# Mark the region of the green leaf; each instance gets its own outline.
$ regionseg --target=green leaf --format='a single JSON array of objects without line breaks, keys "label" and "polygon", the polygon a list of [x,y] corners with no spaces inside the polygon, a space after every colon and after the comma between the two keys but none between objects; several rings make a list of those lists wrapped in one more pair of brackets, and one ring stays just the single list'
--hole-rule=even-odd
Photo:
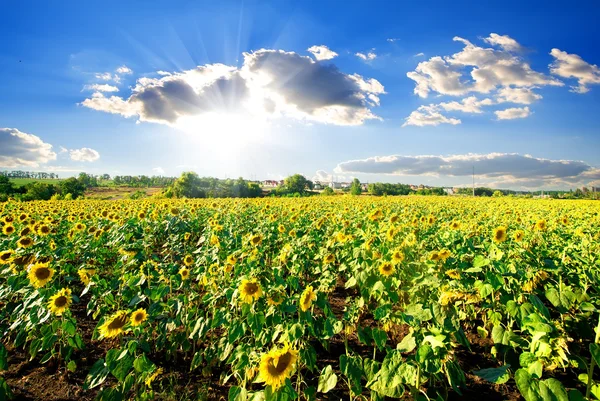
[{"label": "green leaf", "polygon": [[590,351],[591,354],[595,361],[598,366],[600,366],[600,345],[596,343],[591,343],[589,347]]},{"label": "green leaf", "polygon": [[497,368],[489,368],[476,371],[472,373],[479,377],[480,377],[489,382],[497,384],[504,384],[510,379],[510,375],[508,371],[510,364],[505,365]]},{"label": "green leaf", "polygon": [[104,359],[100,359],[93,365],[84,383],[84,388],[89,389],[93,388],[103,383],[110,372],[109,371],[105,363]]},{"label": "green leaf", "polygon": [[5,370],[7,370],[8,366],[8,353],[6,349],[2,343],[0,343],[0,371]]},{"label": "green leaf", "polygon": [[353,287],[357,285],[357,281],[355,277],[351,277],[345,284],[345,289],[347,289]]},{"label": "green leaf", "polygon": [[384,330],[378,329],[373,329],[372,334],[375,343],[378,349],[382,350],[383,349],[384,349],[388,338],[387,334]]},{"label": "green leaf", "polygon": [[155,365],[145,356],[147,355],[142,354],[136,358],[133,364],[134,368],[137,373],[148,373],[153,371],[155,367]]},{"label": "green leaf", "polygon": [[490,265],[490,260],[481,255],[477,255],[473,260],[473,267],[475,268],[479,268]]},{"label": "green leaf", "polygon": [[71,372],[75,372],[77,368],[77,365],[75,361],[71,360],[67,365],[67,369]]},{"label": "green leaf", "polygon": [[337,375],[333,371],[331,365],[327,365],[321,372],[318,382],[317,392],[326,393],[336,387],[337,381]]},{"label": "green leaf", "polygon": [[416,341],[414,336],[413,335],[413,331],[411,330],[402,340],[398,345],[397,343],[397,347],[396,349],[400,352],[406,353],[410,352],[416,348]]},{"label": "green leaf", "polygon": [[244,388],[236,386],[232,386],[229,391],[228,396],[228,401],[246,401],[247,399],[247,390]]},{"label": "green leaf", "polygon": [[569,401],[569,398],[565,389],[561,382],[554,378],[550,378],[541,382],[540,383],[540,394],[544,401]]},{"label": "green leaf", "polygon": [[525,369],[518,369],[515,374],[515,381],[520,392],[526,401],[543,401],[539,394],[539,386],[538,384]]}]

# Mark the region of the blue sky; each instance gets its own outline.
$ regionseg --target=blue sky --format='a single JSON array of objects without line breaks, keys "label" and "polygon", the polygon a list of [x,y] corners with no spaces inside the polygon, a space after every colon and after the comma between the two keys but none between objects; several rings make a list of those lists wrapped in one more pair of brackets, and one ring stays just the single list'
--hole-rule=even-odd
[{"label": "blue sky", "polygon": [[4,7],[0,46],[0,157],[0,168],[58,172],[62,177],[84,171],[97,174],[175,174],[192,169],[201,175],[271,179],[299,172],[310,178],[373,181],[457,185],[470,184],[473,165],[480,185],[519,188],[565,188],[600,184],[600,56],[599,2],[492,2],[278,1],[119,2],[14,2]]}]

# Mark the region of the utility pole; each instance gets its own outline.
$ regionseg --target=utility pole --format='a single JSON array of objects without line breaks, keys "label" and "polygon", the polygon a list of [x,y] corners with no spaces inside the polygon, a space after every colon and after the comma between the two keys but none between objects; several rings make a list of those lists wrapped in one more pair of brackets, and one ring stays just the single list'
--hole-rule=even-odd
[{"label": "utility pole", "polygon": [[475,197],[475,184],[474,173],[475,169],[474,171],[474,165],[473,167],[473,173],[472,177],[473,181],[472,187],[473,197]]}]

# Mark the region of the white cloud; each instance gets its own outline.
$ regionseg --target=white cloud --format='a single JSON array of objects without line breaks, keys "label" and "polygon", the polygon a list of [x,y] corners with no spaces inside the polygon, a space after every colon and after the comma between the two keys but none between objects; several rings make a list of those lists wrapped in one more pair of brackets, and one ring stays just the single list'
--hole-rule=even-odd
[{"label": "white cloud", "polygon": [[105,73],[96,73],[95,75],[96,79],[107,81],[112,80],[112,74],[107,72]]},{"label": "white cloud", "polygon": [[60,154],[68,152],[68,149],[62,146],[60,146],[59,149],[59,153],[62,153]]},{"label": "white cloud", "polygon": [[412,57],[422,57],[426,55],[422,52],[416,54]]},{"label": "white cloud", "polygon": [[538,100],[542,99],[542,96],[533,92],[532,88],[519,88],[505,87],[500,89],[499,89],[496,96],[496,100],[500,103],[508,102],[512,103],[523,104],[530,104]]},{"label": "white cloud", "polygon": [[90,148],[84,148],[78,149],[73,149],[69,151],[70,159],[74,161],[89,162],[97,161],[100,157],[99,153],[95,150]]},{"label": "white cloud", "polygon": [[130,68],[124,65],[119,67],[114,71],[119,74],[132,74],[133,72]]},{"label": "white cloud", "polygon": [[591,180],[600,178],[600,170],[582,161],[564,160],[554,160],[510,153],[492,153],[488,154],[472,154],[441,156],[424,155],[412,156],[393,155],[389,156],[377,156],[359,160],[353,160],[341,163],[335,168],[334,172],[341,173],[382,174],[406,176],[465,177],[470,177],[474,166],[477,179],[486,184],[508,187],[508,186],[537,187],[544,186],[565,187],[586,183]]},{"label": "white cloud", "polygon": [[372,51],[365,53],[358,52],[354,54],[364,61],[368,62],[373,60],[378,57],[377,56],[373,49]]},{"label": "white cloud", "polygon": [[320,61],[325,60],[329,60],[335,58],[339,54],[331,50],[326,46],[324,45],[315,46],[317,45],[310,47],[307,51],[313,54],[316,60]]},{"label": "white cloud", "polygon": [[491,33],[489,37],[484,39],[484,41],[492,45],[498,46],[502,48],[507,51],[513,52],[517,52],[522,51],[522,46],[515,40],[507,35],[499,35],[495,33]]},{"label": "white cloud", "polygon": [[115,86],[114,86],[106,84],[89,84],[91,85],[86,85],[84,86],[84,90],[91,90],[97,92],[117,92],[120,90]]},{"label": "white cloud", "polygon": [[38,167],[40,164],[44,164],[56,159],[56,153],[52,151],[52,145],[44,142],[37,136],[22,132],[15,128],[0,128],[0,167],[10,168],[23,167]]},{"label": "white cloud", "polygon": [[578,82],[578,86],[572,86],[571,91],[578,93],[585,93],[589,91],[588,86],[594,84],[600,84],[600,68],[596,65],[589,64],[578,55],[574,54],[570,54],[564,51],[554,48],[550,53],[555,59],[553,63],[549,66],[552,74],[565,78],[575,78]]},{"label": "white cloud", "polygon": [[455,101],[449,102],[440,103],[439,106],[440,107],[447,111],[458,111],[466,113],[474,113],[478,114],[483,112],[480,106],[488,106],[493,104],[492,100],[488,98],[481,100],[477,99],[474,95],[469,97],[465,98],[460,102]]},{"label": "white cloud", "polygon": [[410,126],[437,126],[441,124],[449,124],[454,125],[461,124],[461,120],[453,118],[449,118],[443,115],[439,112],[439,108],[435,105],[424,106],[419,107],[417,110],[412,112],[405,120],[405,122],[401,127]]},{"label": "white cloud", "polygon": [[165,175],[165,170],[161,167],[154,167],[156,168],[152,168],[152,170],[153,172],[162,176],[163,175]]},{"label": "white cloud", "polygon": [[376,79],[366,79],[357,74],[348,75],[342,72],[334,65],[325,65],[293,52],[262,49],[251,53],[244,53],[244,62],[241,68],[217,64],[204,65],[188,71],[178,72],[158,78],[139,78],[128,99],[115,96],[107,97],[98,91],[81,103],[85,107],[129,117],[137,116],[139,121],[148,121],[177,126],[182,119],[213,114],[249,114],[270,117],[282,116],[339,125],[361,125],[368,119],[379,119],[370,109],[379,104],[379,95],[385,94],[384,87]]},{"label": "white cloud", "polygon": [[524,118],[528,117],[531,113],[528,106],[521,108],[510,108],[503,110],[499,110],[494,112],[498,120],[508,120],[513,119]]},{"label": "white cloud", "polygon": [[400,38],[388,38],[387,41],[391,43],[392,43],[396,42],[400,40]]},{"label": "white cloud", "polygon": [[159,70],[158,72],[157,70],[157,74],[163,76],[167,76],[171,75],[171,73],[166,71]]},{"label": "white cloud", "polygon": [[431,92],[443,95],[460,96],[469,93],[488,93],[502,87],[529,87],[549,85],[562,86],[562,82],[533,70],[527,62],[512,52],[518,43],[508,44],[512,39],[508,37],[490,37],[485,40],[491,40],[497,43],[504,43],[505,48],[499,49],[480,47],[463,38],[455,37],[454,41],[463,43],[464,47],[460,52],[444,57],[436,56],[418,64],[415,70],[407,73],[408,77],[416,82],[414,93],[425,99]]}]

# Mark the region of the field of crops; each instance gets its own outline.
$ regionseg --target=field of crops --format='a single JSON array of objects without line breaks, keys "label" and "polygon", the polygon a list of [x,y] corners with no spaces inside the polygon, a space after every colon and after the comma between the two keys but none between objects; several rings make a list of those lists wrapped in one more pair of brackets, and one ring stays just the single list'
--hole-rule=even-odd
[{"label": "field of crops", "polygon": [[600,399],[600,346],[600,203],[581,201],[399,197],[380,198],[343,196],[293,199],[227,200],[56,201],[1,204],[0,209],[0,332],[0,400],[12,395],[18,399],[72,400],[172,399],[279,400],[308,399],[381,400],[391,398],[430,400],[486,399],[566,400]]}]

